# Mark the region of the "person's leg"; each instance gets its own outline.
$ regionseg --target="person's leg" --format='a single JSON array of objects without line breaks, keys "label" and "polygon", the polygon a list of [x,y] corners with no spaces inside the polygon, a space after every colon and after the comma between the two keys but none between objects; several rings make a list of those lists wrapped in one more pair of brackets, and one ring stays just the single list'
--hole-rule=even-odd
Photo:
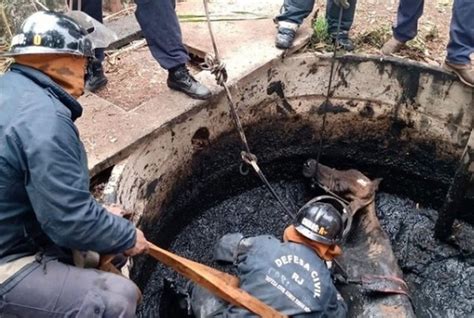
[{"label": "person's leg", "polygon": [[135,317],[135,313],[138,297],[137,287],[133,282],[121,276],[92,269],[82,269],[56,261],[47,262],[46,267],[40,266],[30,273],[11,289],[0,297],[0,317],[33,317],[37,318],[62,317],[102,317],[111,318],[120,317],[124,318]]},{"label": "person's leg", "polygon": [[474,1],[470,0],[455,0],[454,3],[450,31],[450,40],[447,47],[447,56],[445,65],[449,69],[457,74],[464,83],[474,88],[474,71],[472,68],[470,56],[474,51]]},{"label": "person's leg", "polygon": [[393,27],[393,35],[391,39],[385,43],[381,50],[382,54],[389,55],[399,51],[407,41],[412,40],[417,35],[418,27],[418,21],[423,13],[424,4],[424,0],[400,0],[397,15],[397,20]]},{"label": "person's leg", "polygon": [[298,25],[302,24],[304,19],[312,12],[314,5],[315,0],[284,0],[284,5],[283,3],[282,11],[279,15],[275,17],[275,21],[279,22],[281,21],[290,22]]},{"label": "person's leg", "polygon": [[397,20],[393,28],[393,34],[394,38],[401,42],[406,42],[413,39],[417,35],[418,27],[418,19],[422,16],[423,12],[424,4],[424,0],[400,0],[397,16]]},{"label": "person's leg", "polygon": [[137,6],[135,14],[151,52],[153,56],[164,69],[169,70],[180,65],[187,63],[189,59],[188,53],[182,42],[182,36],[178,18],[175,11],[175,0],[135,0]]},{"label": "person's leg", "polygon": [[283,49],[287,49],[291,47],[295,38],[298,27],[302,24],[304,19],[312,12],[315,0],[285,0],[282,9],[281,13],[275,17],[274,21],[278,24],[278,31],[275,44],[277,48]]},{"label": "person's leg", "polygon": [[339,35],[337,36],[337,31],[340,11],[340,7],[333,2],[333,0],[327,0],[326,14],[326,18],[328,25],[328,31],[333,41],[338,37],[339,43],[345,50],[351,51],[354,49],[354,45],[349,36],[349,32],[352,26],[354,19],[357,2],[357,0],[349,0],[350,6],[348,9],[343,9],[342,18],[340,28]]},{"label": "person's leg", "polygon": [[[105,75],[102,63],[105,57],[104,50],[103,48],[96,48],[95,51],[95,60],[90,63],[88,76],[86,80],[86,89],[90,91],[94,92],[98,90],[106,85],[108,81]],[[91,17],[98,21],[102,23],[103,21],[103,14],[102,1],[98,0],[83,0],[80,2],[81,6],[79,9]],[[73,9],[77,8],[78,4],[78,0],[73,0]]]},{"label": "person's leg", "polygon": [[135,0],[137,7],[135,13],[137,19],[153,56],[163,68],[169,71],[167,83],[169,88],[183,92],[193,98],[202,99],[206,99],[210,97],[211,93],[209,89],[197,81],[189,72],[185,65],[189,59],[188,53],[182,42],[182,36],[178,18],[175,11],[175,0]]},{"label": "person's leg", "polygon": [[[81,6],[80,10],[82,11],[101,23],[103,23],[103,14],[102,1],[94,0],[82,0],[81,2]],[[104,59],[104,50],[105,49],[101,48],[99,49],[95,49],[95,55],[96,59],[102,62]],[[75,4],[73,5],[77,6],[77,1],[79,0],[75,0]]]},{"label": "person's leg", "polygon": [[471,63],[470,56],[474,51],[474,1],[470,0],[454,0],[450,31],[450,39],[447,48],[447,61],[454,64],[466,64]]}]

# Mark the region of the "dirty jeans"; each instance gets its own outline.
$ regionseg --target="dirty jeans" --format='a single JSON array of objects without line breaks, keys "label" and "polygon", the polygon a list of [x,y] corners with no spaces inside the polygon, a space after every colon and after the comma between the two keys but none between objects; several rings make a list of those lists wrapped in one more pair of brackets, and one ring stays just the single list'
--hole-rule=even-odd
[{"label": "dirty jeans", "polygon": [[[275,18],[278,21],[286,21],[295,23],[301,25],[304,20],[312,12],[315,1],[313,0],[284,0],[283,8],[283,12]],[[328,30],[330,34],[336,34],[340,8],[331,0],[327,0],[326,14],[326,18],[328,22]],[[349,0],[350,8],[343,10],[343,14],[340,29],[341,33],[347,35],[353,23],[355,13],[355,9],[357,0]]]},{"label": "dirty jeans", "polygon": [[[447,60],[452,63],[459,64],[465,64],[470,62],[470,54],[474,52],[474,0],[454,0],[450,30],[450,39],[447,48]],[[417,35],[418,25],[418,21],[423,13],[424,0],[400,0],[397,17],[397,21],[393,28],[393,34],[396,39],[402,42],[408,41],[412,39]]]},{"label": "dirty jeans", "polygon": [[133,282],[121,276],[92,269],[83,269],[62,263],[56,260],[50,260],[45,264],[33,264],[37,266],[17,283],[9,280],[0,285],[0,318],[35,318],[66,317],[89,318],[103,317],[112,318],[122,318],[135,317],[135,313],[138,295],[137,288]]},{"label": "dirty jeans", "polygon": [[175,0],[135,0],[137,6],[135,14],[151,52],[153,56],[163,68],[167,70],[186,63],[189,59],[188,53],[182,42],[182,36],[178,18],[175,11]]}]

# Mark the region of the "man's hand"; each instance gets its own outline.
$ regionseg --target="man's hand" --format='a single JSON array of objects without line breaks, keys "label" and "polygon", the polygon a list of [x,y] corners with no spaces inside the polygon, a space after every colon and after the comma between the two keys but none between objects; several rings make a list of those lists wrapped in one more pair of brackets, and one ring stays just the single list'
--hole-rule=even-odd
[{"label": "man's hand", "polygon": [[135,246],[132,248],[125,251],[124,254],[128,256],[133,256],[148,252],[149,247],[149,243],[146,239],[142,231],[138,229],[136,229],[136,239]]},{"label": "man's hand", "polygon": [[349,0],[333,0],[336,5],[345,9],[348,9],[350,6],[349,2],[347,1]]},{"label": "man's hand", "polygon": [[130,218],[132,214],[131,212],[124,209],[121,205],[117,204],[113,203],[115,204],[108,205],[104,205],[104,207],[109,213],[129,219]]}]

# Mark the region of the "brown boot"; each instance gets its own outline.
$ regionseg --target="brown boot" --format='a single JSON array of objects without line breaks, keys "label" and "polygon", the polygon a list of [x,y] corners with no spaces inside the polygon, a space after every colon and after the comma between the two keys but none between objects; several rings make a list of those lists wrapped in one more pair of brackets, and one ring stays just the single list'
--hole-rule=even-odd
[{"label": "brown boot", "polygon": [[393,37],[385,43],[382,48],[381,51],[383,55],[391,55],[399,51],[405,44],[404,42],[401,42],[396,39]]},{"label": "brown boot", "polygon": [[454,64],[447,61],[446,60],[443,66],[446,70],[450,71],[456,74],[463,83],[470,87],[474,87],[474,70],[471,63],[465,64]]}]

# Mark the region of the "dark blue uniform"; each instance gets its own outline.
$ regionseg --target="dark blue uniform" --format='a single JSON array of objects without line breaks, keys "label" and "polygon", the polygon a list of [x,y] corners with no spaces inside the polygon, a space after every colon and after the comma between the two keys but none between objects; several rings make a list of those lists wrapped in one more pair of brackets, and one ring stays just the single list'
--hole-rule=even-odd
[{"label": "dark blue uniform", "polygon": [[[189,55],[182,41],[182,36],[178,18],[175,11],[176,0],[135,0],[137,6],[135,15],[152,54],[162,68],[169,70],[187,63],[189,59]],[[82,6],[81,10],[102,23],[102,0],[82,0]],[[103,50],[96,50],[96,57],[103,61]]]},{"label": "dark blue uniform", "polygon": [[89,193],[89,176],[85,151],[74,122],[82,113],[82,108],[78,102],[42,72],[25,66],[15,65],[0,78],[0,265],[4,268],[12,262],[27,256],[36,255],[36,259],[31,260],[0,283],[0,317],[57,317],[61,316],[98,317],[134,317],[137,295],[136,285],[121,276],[90,269],[80,269],[64,263],[71,260],[71,249],[96,251],[105,254],[120,253],[135,246],[136,234],[135,226],[131,222],[107,212]]},{"label": "dark blue uniform", "polygon": [[28,255],[34,254],[53,245],[70,249],[91,250],[107,254],[119,253],[133,247],[135,242],[135,227],[131,222],[109,213],[95,201],[89,191],[89,176],[85,150],[79,138],[79,133],[73,121],[82,114],[82,108],[78,102],[43,73],[25,66],[14,65],[0,80],[0,264]]},{"label": "dark blue uniform", "polygon": [[[243,239],[241,234],[231,234],[223,237],[216,248],[215,256],[216,260],[232,262],[237,266],[241,288],[282,313],[294,317],[345,317],[347,313],[347,308],[343,300],[339,295],[332,281],[330,273],[322,259],[311,249],[303,245],[290,242],[282,242],[272,236],[260,236]],[[199,287],[195,286],[192,292],[191,300],[193,309],[197,317],[257,317],[243,308],[227,305]]]}]

